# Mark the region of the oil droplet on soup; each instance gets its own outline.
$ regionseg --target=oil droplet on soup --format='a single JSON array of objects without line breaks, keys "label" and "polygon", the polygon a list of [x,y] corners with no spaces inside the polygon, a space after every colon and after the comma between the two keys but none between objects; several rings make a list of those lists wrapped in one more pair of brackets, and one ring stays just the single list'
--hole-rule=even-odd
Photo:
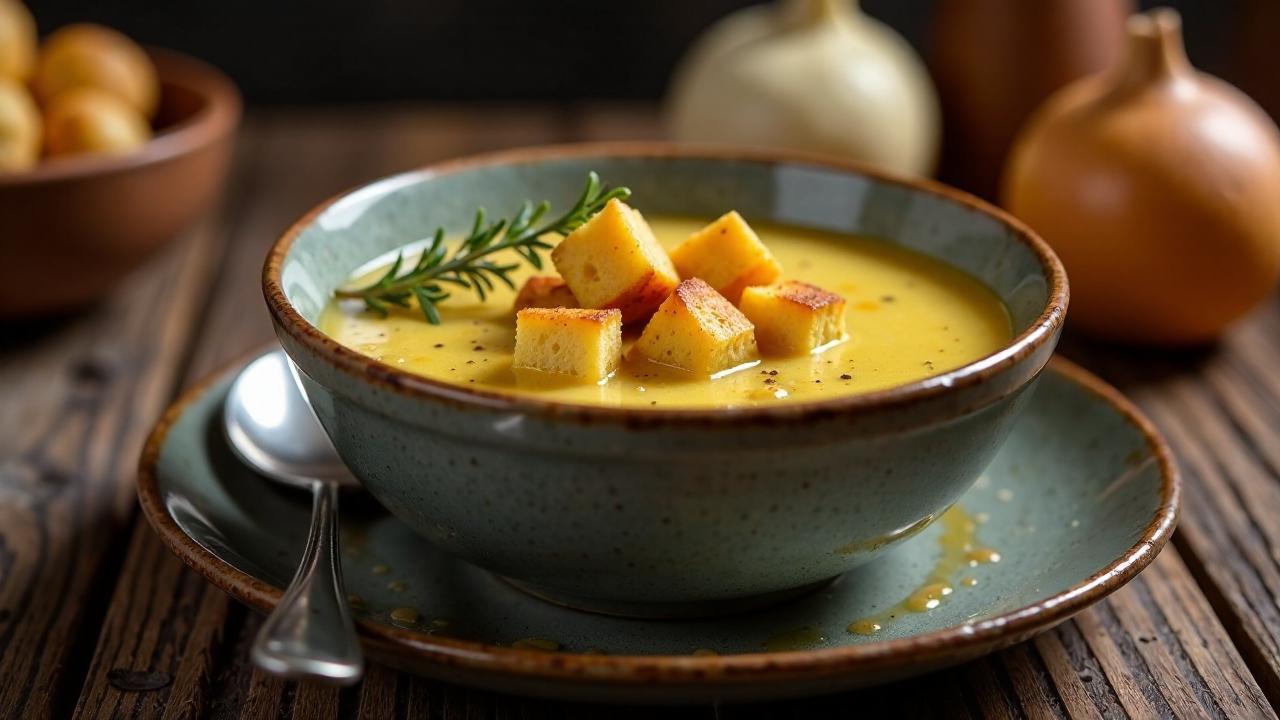
[{"label": "oil droplet on soup", "polygon": [[[644,361],[624,361],[614,378],[602,385],[523,385],[510,366],[514,343],[513,292],[500,286],[484,303],[463,291],[441,304],[441,325],[427,324],[417,309],[394,309],[386,319],[364,311],[358,302],[330,303],[320,319],[320,329],[344,345],[384,363],[440,381],[491,391],[541,396],[560,401],[596,405],[671,408],[747,406],[813,401],[862,393],[908,383],[961,366],[997,351],[1012,337],[1007,309],[986,286],[960,271],[921,254],[880,240],[760,223],[754,228],[784,266],[784,279],[802,280],[844,295],[849,340],[818,353],[797,357],[764,357],[759,366],[712,380],[697,378]],[[706,224],[702,220],[658,216],[648,219],[657,237],[669,249]],[[624,354],[640,330],[630,327],[624,341]],[[524,268],[515,275],[517,285],[533,271]],[[771,375],[760,375],[759,368],[777,371]]]}]

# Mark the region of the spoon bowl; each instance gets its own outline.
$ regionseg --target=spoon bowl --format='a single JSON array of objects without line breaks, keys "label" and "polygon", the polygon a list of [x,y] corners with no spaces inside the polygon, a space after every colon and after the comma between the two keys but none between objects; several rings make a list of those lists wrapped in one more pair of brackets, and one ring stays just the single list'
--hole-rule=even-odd
[{"label": "spoon bowl", "polygon": [[317,420],[296,379],[296,369],[282,352],[271,352],[252,362],[237,376],[224,409],[224,423],[231,448],[242,461],[260,473],[275,481],[309,489],[315,481],[330,482],[345,486],[357,486],[357,482],[344,465]]},{"label": "spoon bowl", "polygon": [[283,597],[259,631],[250,653],[255,663],[269,673],[290,678],[305,679],[346,685],[358,681],[363,672],[363,657],[346,600],[339,557],[338,520],[338,488],[355,484],[318,422],[301,388],[296,369],[281,351],[266,354],[251,363],[235,378],[224,406],[224,427],[231,448],[240,461],[270,480],[310,490],[313,497],[311,527],[298,569]]}]

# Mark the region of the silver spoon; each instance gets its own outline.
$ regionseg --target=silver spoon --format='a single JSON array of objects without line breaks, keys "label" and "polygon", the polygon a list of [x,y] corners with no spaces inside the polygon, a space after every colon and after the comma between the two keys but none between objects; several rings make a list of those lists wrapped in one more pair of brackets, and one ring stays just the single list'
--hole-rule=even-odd
[{"label": "silver spoon", "polygon": [[255,359],[238,375],[228,394],[224,409],[225,431],[234,452],[244,463],[271,480],[311,490],[313,501],[310,531],[298,569],[281,599],[262,626],[251,649],[252,660],[263,670],[281,676],[347,685],[358,681],[363,671],[363,657],[343,589],[338,538],[338,486],[356,483],[337,455],[301,391],[291,361],[279,350]]}]

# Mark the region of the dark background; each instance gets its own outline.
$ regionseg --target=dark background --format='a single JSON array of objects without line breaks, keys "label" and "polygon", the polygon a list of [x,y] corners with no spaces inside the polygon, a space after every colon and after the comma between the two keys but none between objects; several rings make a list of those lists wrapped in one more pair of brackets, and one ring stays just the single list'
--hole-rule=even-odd
[{"label": "dark background", "polygon": [[[95,21],[116,27],[144,43],[183,50],[215,63],[233,76],[252,103],[279,103],[415,100],[516,100],[653,99],[660,98],[674,64],[700,32],[730,11],[753,4],[748,0],[642,0],[638,2],[567,0],[320,0],[309,2],[266,0],[28,0],[43,34],[72,21]],[[1231,53],[1244,26],[1263,14],[1249,11],[1280,0],[1181,0],[1174,2],[1140,2],[1140,6],[1172,5],[1184,15],[1189,55],[1198,66],[1252,90],[1251,84],[1274,83],[1274,78],[1255,80],[1236,70],[1241,61]],[[897,29],[922,51],[934,0],[863,0],[863,9]]]}]

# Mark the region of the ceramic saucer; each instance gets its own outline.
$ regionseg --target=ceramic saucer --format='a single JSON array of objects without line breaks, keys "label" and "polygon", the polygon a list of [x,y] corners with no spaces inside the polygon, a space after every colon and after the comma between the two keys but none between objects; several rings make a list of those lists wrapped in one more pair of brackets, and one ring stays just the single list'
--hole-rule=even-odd
[{"label": "ceramic saucer", "polygon": [[[369,653],[392,665],[442,679],[506,692],[598,701],[659,702],[743,701],[831,692],[893,680],[968,660],[1040,633],[1122,586],[1153,559],[1172,533],[1177,511],[1178,477],[1166,446],[1147,420],[1113,389],[1074,365],[1056,359],[1042,376],[1023,417],[995,461],[955,507],[890,554],[801,599],[755,613],[706,620],[652,621],[623,619],[566,609],[532,597],[490,574],[444,555],[364,497],[348,496],[343,510],[344,572]],[[183,560],[231,595],[261,610],[272,607],[293,572],[309,519],[309,498],[259,478],[239,465],[226,446],[220,427],[222,401],[237,366],[189,392],[169,410],[144,448],[138,492],[144,512],[161,537]]]}]

